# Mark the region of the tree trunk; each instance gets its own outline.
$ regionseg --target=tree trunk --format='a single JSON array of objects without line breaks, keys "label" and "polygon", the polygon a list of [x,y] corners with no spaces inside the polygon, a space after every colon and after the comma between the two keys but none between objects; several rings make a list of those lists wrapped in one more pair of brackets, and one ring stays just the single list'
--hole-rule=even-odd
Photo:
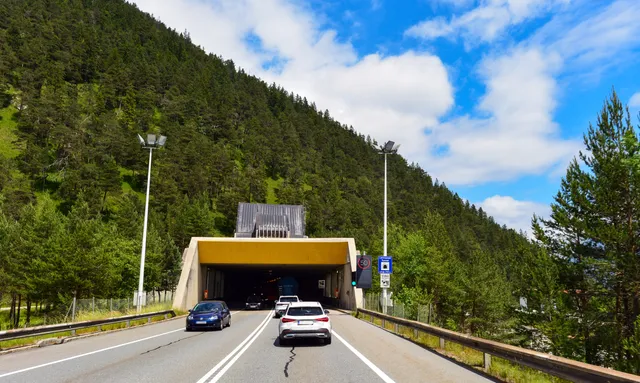
[{"label": "tree trunk", "polygon": [[21,294],[18,294],[17,308],[16,313],[14,325],[14,328],[18,328],[19,327],[21,304]]},{"label": "tree trunk", "polygon": [[28,326],[30,325],[31,313],[31,298],[28,297],[27,300],[27,307],[26,326]]},{"label": "tree trunk", "polygon": [[11,326],[12,328],[15,321],[16,307],[16,294],[14,293],[12,293],[12,297],[10,310],[9,317],[9,322]]}]

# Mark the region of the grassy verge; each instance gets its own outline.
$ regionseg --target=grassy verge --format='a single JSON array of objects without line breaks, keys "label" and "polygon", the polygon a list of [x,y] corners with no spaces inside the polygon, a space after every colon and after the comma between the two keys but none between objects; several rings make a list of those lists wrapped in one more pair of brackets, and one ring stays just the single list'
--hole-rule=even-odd
[{"label": "grassy verge", "polygon": [[[445,342],[445,347],[441,350],[439,338],[419,331],[416,336],[413,329],[405,326],[399,326],[396,333],[394,324],[386,322],[384,328],[433,351],[484,372],[483,365],[483,353],[479,351],[451,342]],[[503,381],[511,383],[519,383],[523,382],[532,383],[564,383],[569,381],[555,377],[545,373],[493,356],[492,357],[490,370],[485,372]],[[358,318],[382,328],[382,320],[374,317],[372,322],[371,316],[364,314],[358,314]]]},{"label": "grassy verge", "polygon": [[[72,335],[70,331],[62,331],[64,332],[4,341],[0,341],[0,350],[3,350],[36,344],[39,340],[50,338],[56,338],[67,337]],[[100,311],[79,313],[76,318],[76,322],[111,318],[136,314],[135,308],[125,312],[115,311],[116,312],[106,311]],[[76,335],[82,335],[102,331],[106,331],[127,328],[126,322],[112,324],[86,328],[76,330]],[[150,305],[143,308],[142,313],[146,313],[171,309],[171,303],[158,304]],[[142,325],[148,323],[148,318],[136,320],[130,321],[130,327]],[[151,317],[151,322],[158,322],[164,320],[163,316]],[[187,313],[180,310],[174,310],[177,316]]]}]

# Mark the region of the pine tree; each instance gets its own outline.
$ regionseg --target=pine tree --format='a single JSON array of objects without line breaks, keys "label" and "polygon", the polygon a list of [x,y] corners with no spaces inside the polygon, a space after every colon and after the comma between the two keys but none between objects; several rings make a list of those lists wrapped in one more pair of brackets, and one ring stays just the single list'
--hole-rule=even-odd
[{"label": "pine tree", "polygon": [[541,241],[558,264],[564,295],[562,305],[566,305],[577,314],[565,320],[563,326],[576,329],[569,336],[581,345],[574,356],[590,363],[620,366],[626,365],[640,356],[623,350],[623,341],[635,335],[634,325],[640,311],[640,229],[638,219],[640,211],[640,169],[633,164],[639,149],[638,137],[628,115],[614,90],[598,116],[596,127],[590,126],[584,137],[586,152],[580,152],[580,164],[576,159],[570,164],[554,202],[550,220],[534,218],[534,229],[537,239]]}]

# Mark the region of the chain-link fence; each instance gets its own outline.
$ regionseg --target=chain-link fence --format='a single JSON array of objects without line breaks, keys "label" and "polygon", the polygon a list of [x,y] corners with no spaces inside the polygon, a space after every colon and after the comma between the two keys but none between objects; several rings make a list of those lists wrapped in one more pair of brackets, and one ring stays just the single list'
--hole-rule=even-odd
[{"label": "chain-link fence", "polygon": [[[72,321],[82,314],[87,314],[99,312],[114,312],[127,313],[128,311],[136,308],[137,295],[135,292],[131,298],[117,299],[98,299],[94,298],[86,299],[75,299],[75,303],[72,303],[69,314]],[[173,290],[172,291],[147,292],[143,302],[143,306],[147,306],[164,303],[169,303],[173,301],[174,294]]]},{"label": "chain-link fence", "polygon": [[386,300],[382,294],[376,293],[371,293],[369,294],[365,294],[363,304],[364,309],[378,312],[393,316],[417,321],[428,324],[432,324],[435,320],[432,304],[422,305],[406,305],[392,298],[393,294],[388,293]]},{"label": "chain-link fence", "polygon": [[[135,313],[137,297],[133,292],[129,298],[86,298],[78,299],[74,298],[67,302],[55,305],[38,302],[33,302],[28,316],[26,304],[22,300],[19,311],[19,327],[46,325],[96,319],[106,317]],[[172,304],[174,296],[174,291],[146,292],[146,297],[143,301],[143,307],[161,304]],[[14,327],[10,318],[10,307],[0,307],[0,331],[7,330]]]}]

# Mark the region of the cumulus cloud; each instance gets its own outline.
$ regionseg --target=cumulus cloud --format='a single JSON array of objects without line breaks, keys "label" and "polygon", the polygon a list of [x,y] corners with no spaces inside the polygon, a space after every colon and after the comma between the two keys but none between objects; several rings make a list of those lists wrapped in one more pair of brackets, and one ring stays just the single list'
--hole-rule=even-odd
[{"label": "cumulus cloud", "polygon": [[628,106],[631,108],[635,108],[640,109],[640,92],[635,92],[637,93],[633,94],[628,103]]},{"label": "cumulus cloud", "polygon": [[489,215],[493,217],[497,223],[505,225],[516,230],[521,230],[531,236],[531,220],[534,213],[539,216],[547,219],[551,213],[551,209],[549,205],[528,201],[520,201],[508,196],[494,195],[475,205],[482,207]]},{"label": "cumulus cloud", "polygon": [[618,0],[604,6],[598,2],[584,2],[572,12],[561,13],[555,16],[524,43],[530,46],[544,46],[547,51],[560,53],[566,65],[575,70],[581,70],[585,67],[602,71],[623,61],[630,61],[629,54],[640,46],[640,41],[637,37],[640,33],[640,9],[636,0]]},{"label": "cumulus cloud", "polygon": [[[568,4],[571,0],[484,0],[476,7],[458,16],[453,16],[448,20],[441,17],[425,20],[411,27],[405,31],[405,35],[429,40],[435,38],[461,35],[468,43],[473,45],[479,42],[491,42],[495,40],[510,26],[519,24],[542,15],[556,9],[562,5]],[[450,1],[455,4],[466,3],[455,0]]]},{"label": "cumulus cloud", "polygon": [[429,154],[422,162],[431,164],[430,171],[448,184],[479,184],[489,180],[510,180],[522,174],[541,174],[553,167],[566,164],[582,145],[579,140],[564,140],[559,137],[559,128],[553,120],[557,87],[554,75],[558,69],[559,61],[557,57],[547,55],[536,49],[517,49],[507,55],[486,59],[480,64],[479,72],[486,84],[487,90],[478,107],[483,117],[462,116],[438,125],[427,137],[432,147],[446,146],[447,150],[439,156]]}]

